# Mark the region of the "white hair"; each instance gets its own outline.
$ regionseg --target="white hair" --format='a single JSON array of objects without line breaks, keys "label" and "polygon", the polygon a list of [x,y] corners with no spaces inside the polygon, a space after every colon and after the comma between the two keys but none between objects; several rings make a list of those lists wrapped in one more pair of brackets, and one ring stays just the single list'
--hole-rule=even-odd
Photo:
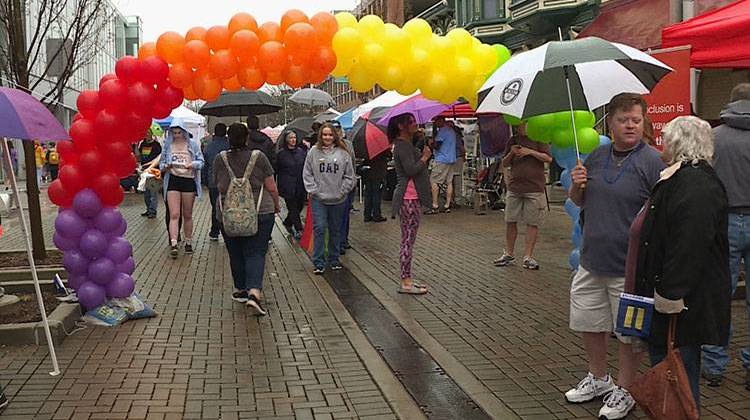
[{"label": "white hair", "polygon": [[712,129],[708,122],[694,116],[680,116],[667,123],[662,132],[662,136],[664,144],[665,150],[670,158],[672,163],[681,162],[685,162],[696,163],[701,160],[711,163],[714,152],[713,136]]}]

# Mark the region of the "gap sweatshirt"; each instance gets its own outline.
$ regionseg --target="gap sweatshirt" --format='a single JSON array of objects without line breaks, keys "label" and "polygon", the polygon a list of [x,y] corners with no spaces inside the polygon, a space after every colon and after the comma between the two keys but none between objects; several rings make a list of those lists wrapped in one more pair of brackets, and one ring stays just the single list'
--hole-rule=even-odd
[{"label": "gap sweatshirt", "polygon": [[324,148],[316,146],[310,149],[307,155],[303,171],[303,179],[306,191],[314,198],[328,205],[336,205],[344,202],[349,192],[353,190],[355,183],[353,165],[350,154],[346,151],[338,147]]}]

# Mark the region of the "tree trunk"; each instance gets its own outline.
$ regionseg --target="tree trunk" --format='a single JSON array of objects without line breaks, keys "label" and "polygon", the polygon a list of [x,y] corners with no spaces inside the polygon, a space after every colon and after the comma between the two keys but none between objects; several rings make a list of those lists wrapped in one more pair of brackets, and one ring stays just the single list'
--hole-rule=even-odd
[{"label": "tree trunk", "polygon": [[41,215],[41,209],[39,197],[40,192],[36,173],[37,170],[34,146],[31,141],[24,141],[23,146],[25,158],[27,195],[29,211],[29,216],[31,236],[34,258],[39,259],[46,258],[46,250]]}]

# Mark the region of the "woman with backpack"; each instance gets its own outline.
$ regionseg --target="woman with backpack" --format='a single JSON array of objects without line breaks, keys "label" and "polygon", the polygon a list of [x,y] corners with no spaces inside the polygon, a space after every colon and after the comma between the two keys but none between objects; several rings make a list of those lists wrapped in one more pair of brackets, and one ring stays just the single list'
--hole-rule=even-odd
[{"label": "woman with backpack", "polygon": [[332,124],[326,123],[319,129],[317,142],[308,153],[305,162],[303,173],[303,178],[306,191],[310,194],[313,220],[314,241],[313,262],[315,267],[314,273],[320,275],[324,273],[326,263],[325,254],[326,248],[325,235],[328,231],[328,263],[333,271],[342,269],[339,259],[341,248],[341,231],[347,206],[348,195],[354,187],[355,181],[352,159],[345,144]]},{"label": "woman with backpack", "polygon": [[196,196],[199,200],[202,196],[201,179],[200,174],[204,161],[199,142],[193,140],[181,119],[175,118],[171,123],[160,159],[159,167],[163,175],[163,188],[169,216],[168,230],[170,242],[170,256],[175,260],[179,254],[177,246],[180,229],[180,219],[182,215],[185,243],[184,250],[185,254],[193,254],[192,240],[193,228],[192,212]]},{"label": "woman with backpack", "polygon": [[221,230],[228,253],[235,290],[231,296],[234,301],[244,303],[258,316],[266,315],[266,310],[260,304],[265,265],[265,260],[274,223],[274,214],[279,212],[279,197],[274,177],[274,170],[269,160],[261,151],[249,149],[247,145],[249,130],[242,124],[236,123],[231,125],[228,131],[230,149],[218,155],[213,164],[213,178],[220,195],[217,205],[217,217],[221,225]]},{"label": "woman with backpack", "polygon": [[300,218],[300,214],[307,198],[307,195],[302,178],[303,169],[307,153],[307,149],[302,143],[298,141],[297,134],[293,131],[289,131],[284,133],[279,141],[279,152],[277,153],[278,185],[280,195],[284,198],[288,212],[286,218],[283,223],[287,230],[297,239],[299,239],[303,230],[303,226]]}]

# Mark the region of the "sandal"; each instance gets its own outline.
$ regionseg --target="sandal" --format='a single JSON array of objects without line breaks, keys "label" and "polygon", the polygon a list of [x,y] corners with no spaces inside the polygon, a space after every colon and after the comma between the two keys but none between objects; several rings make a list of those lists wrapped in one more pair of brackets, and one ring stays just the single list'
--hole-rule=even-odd
[{"label": "sandal", "polygon": [[410,287],[406,288],[403,287],[403,286],[399,288],[398,293],[401,294],[405,294],[422,295],[428,293],[427,287],[419,284],[413,283]]},{"label": "sandal", "polygon": [[449,206],[447,207],[445,207],[444,210],[445,213],[451,213],[451,207]]},{"label": "sandal", "polygon": [[437,207],[433,207],[429,210],[424,212],[426,213],[423,214],[430,215],[434,215],[439,214],[439,208]]}]

